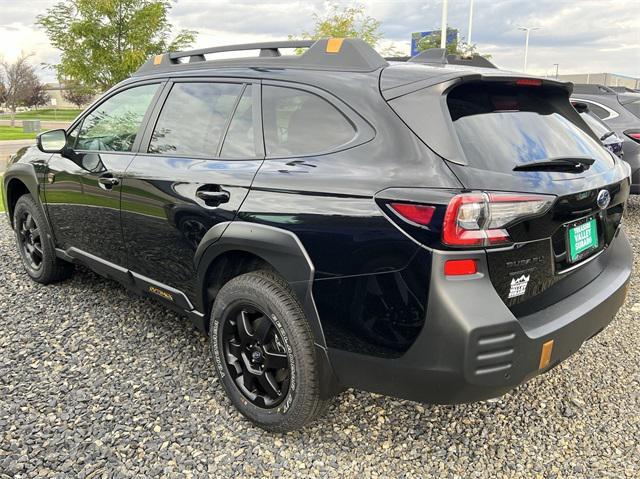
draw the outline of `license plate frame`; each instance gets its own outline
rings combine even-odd
[[[565,235],[567,262],[571,264],[576,263],[589,256],[598,250],[600,246],[600,239],[598,233],[598,224],[596,216],[592,216],[579,220],[567,225]],[[589,232],[589,241],[582,245],[579,243],[587,240],[585,239],[576,238],[577,234]],[[582,227],[582,231],[576,229]],[[588,228],[583,226],[589,224]]]

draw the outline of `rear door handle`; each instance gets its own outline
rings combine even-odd
[[[98,181],[100,185],[103,189],[112,189],[114,185],[115,186],[119,184],[120,182],[118,178],[110,177],[100,177],[99,176]]]
[[[198,190],[195,195],[200,199],[204,201],[207,206],[217,206],[223,203],[227,203],[230,199],[230,195],[228,191],[222,190],[218,191],[202,190]]]

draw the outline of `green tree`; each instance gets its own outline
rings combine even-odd
[[[4,79],[0,68],[0,105],[1,105],[6,102],[6,97],[7,91],[4,83]]]
[[[447,55],[457,55],[465,57],[469,57],[479,55],[489,59],[492,55],[480,54],[477,50],[477,44],[469,44],[463,41],[458,41],[457,29],[447,28],[447,37],[450,38],[454,32],[452,43],[447,41],[446,49]],[[436,48],[440,48],[441,36],[441,30],[436,30],[430,35],[421,38],[416,45],[419,52],[429,49]]]
[[[377,46],[383,35],[380,30],[381,22],[366,14],[365,7],[361,4],[355,4],[351,6],[344,7],[333,1],[328,3],[328,11],[323,15],[316,13],[313,14],[314,28],[311,32],[304,31],[299,35],[290,35],[289,38],[297,38],[314,40],[318,39],[335,37],[336,38],[359,38],[375,48]],[[385,49],[384,54],[393,54],[392,49]]]
[[[172,0],[71,0],[58,3],[37,18],[37,24],[45,30],[53,46],[61,51],[60,63],[54,67],[59,78],[67,78],[91,88],[105,90],[129,76],[152,55],[187,48],[195,41],[196,31],[182,30],[170,41],[172,26],[168,20],[168,14],[171,8]]]
[[[3,96],[5,103],[11,114],[11,126],[15,126],[15,115],[18,107],[23,106],[27,106],[34,95],[34,89],[41,85],[33,67],[29,62],[30,55],[21,54],[13,63],[5,61],[0,61],[0,76],[4,78]]]
[[[43,106],[50,102],[50,97],[46,90],[45,84],[41,82],[39,78],[34,74],[30,82],[31,83],[29,87],[30,91],[25,100],[24,105],[28,107],[35,107],[36,109],[40,106]]]
[[[62,97],[79,108],[81,108],[90,102],[96,94],[93,90],[77,82],[71,81],[63,83]]]

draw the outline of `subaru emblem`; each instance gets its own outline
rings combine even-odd
[[[603,210],[607,208],[610,202],[610,193],[606,190],[602,190],[598,193],[597,198],[597,204],[600,209]]]

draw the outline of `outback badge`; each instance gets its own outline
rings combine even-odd
[[[607,208],[609,204],[611,199],[610,194],[607,190],[602,190],[598,193],[597,198],[597,204],[600,209],[603,210]]]
[[[170,293],[163,290],[159,288],[153,286],[149,286],[149,292],[150,292],[163,298],[170,301],[174,301],[173,297]]]

